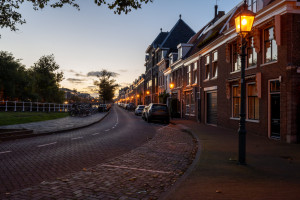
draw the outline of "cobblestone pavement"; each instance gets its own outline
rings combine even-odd
[[[83,168],[82,170],[57,178],[53,181],[46,181],[34,186],[0,196],[1,199],[97,199],[117,199],[121,200],[130,199],[157,199],[175,183],[187,169],[192,162],[197,151],[197,145],[196,141],[192,136],[175,125],[170,125],[160,128],[154,138],[150,138],[147,143],[127,153],[90,168]]]
[[[84,117],[70,117],[70,116],[62,118],[57,119],[38,122],[35,122],[23,124],[0,126],[1,129],[26,129],[33,130],[35,134],[46,133],[60,131],[68,130],[85,126],[99,121],[108,113],[98,113],[96,114]]]

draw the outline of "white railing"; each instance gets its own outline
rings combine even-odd
[[[0,112],[6,112],[10,111],[19,112],[68,112],[69,108],[71,108],[72,104],[61,104],[49,103],[33,102],[29,102],[9,101],[0,101]]]

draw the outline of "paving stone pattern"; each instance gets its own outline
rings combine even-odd
[[[23,124],[0,126],[1,129],[26,129],[33,130],[35,134],[47,133],[52,132],[68,130],[85,126],[89,125],[98,121],[102,119],[107,113],[98,113],[93,115],[82,117],[70,117],[70,116],[62,118],[57,119],[38,122],[35,122]]]
[[[49,182],[45,181],[35,186],[11,193],[7,193],[0,199],[94,199],[116,199],[123,200],[127,199],[131,200],[138,199],[157,199],[175,183],[187,169],[194,159],[198,147],[195,139],[185,131],[174,125],[170,125],[159,129],[154,138],[149,138],[149,142],[142,146],[116,158],[90,168],[84,168],[80,171],[58,178],[54,181]]]

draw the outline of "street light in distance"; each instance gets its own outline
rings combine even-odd
[[[173,89],[175,85],[173,84],[175,83],[170,83],[169,85],[170,89]]]
[[[249,32],[251,32],[254,20],[255,14],[251,11],[248,10],[248,6],[246,2],[246,0],[244,0],[243,10],[235,17],[235,21],[236,31],[241,37],[242,41],[241,50],[241,55],[240,53],[241,59],[241,97],[240,114],[239,131],[238,129],[239,139],[239,152],[238,163],[242,165],[246,165],[246,132],[245,121],[246,113],[245,115],[246,105],[246,91],[245,74],[246,56],[246,51],[245,51],[247,44],[246,38]]]

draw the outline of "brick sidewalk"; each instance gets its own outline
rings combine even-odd
[[[193,170],[185,180],[181,182],[178,187],[171,191],[166,199],[175,200],[181,200],[185,199],[190,200],[223,199],[260,200],[269,199],[275,200],[291,199],[300,200],[300,194],[299,190],[300,186],[300,144],[288,144],[277,141],[271,140],[267,138],[247,133],[247,141],[246,154],[247,166],[242,166],[237,164],[238,150],[238,138],[237,131],[202,125],[188,120],[175,120],[175,124],[182,124],[195,134],[198,138],[200,142],[200,158]]]
[[[45,181],[35,186],[11,193],[0,195],[0,199],[15,199],[17,200],[28,199],[99,199],[103,200],[108,199],[118,199],[122,200],[127,199],[157,199],[175,183],[189,167],[192,162],[197,151],[197,144],[195,139],[190,135],[177,126],[169,125],[159,129],[154,138],[149,138],[149,142],[135,149],[130,152],[116,158],[90,168],[84,168],[80,171],[62,177],[58,177],[55,181]]]
[[[38,122],[35,122],[23,124],[0,126],[1,129],[26,129],[33,130],[34,135],[35,134],[39,134],[57,132],[61,131],[72,130],[77,128],[84,127],[97,122],[103,119],[108,113],[98,113],[96,114],[84,117],[70,117],[70,116],[62,118],[57,119]]]

